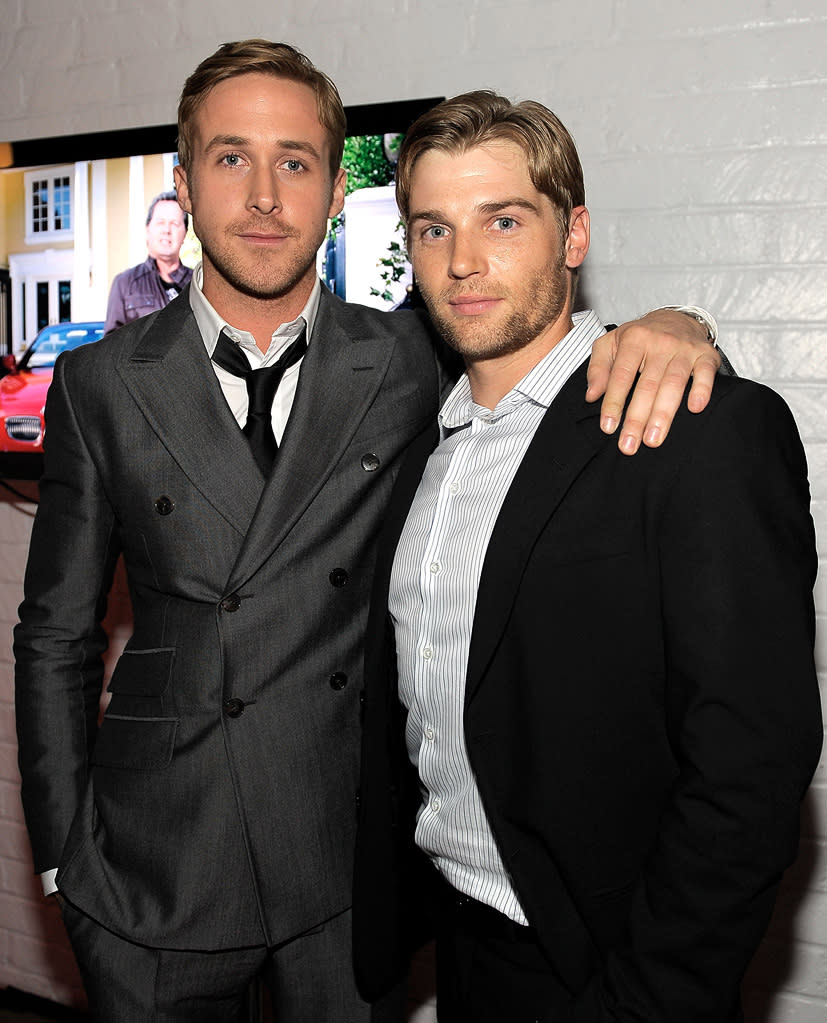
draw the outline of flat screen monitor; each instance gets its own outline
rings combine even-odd
[[[152,198],[173,188],[173,170],[176,160],[176,125],[150,127],[21,141],[0,145],[0,374],[7,376],[12,359],[21,360],[40,332],[59,323],[103,324],[111,282],[117,273],[146,259],[146,215]],[[398,143],[413,120],[439,100],[431,99],[384,102],[346,108],[348,131],[343,162],[349,176],[344,214],[332,222],[317,258],[318,272],[326,284],[342,298],[389,310],[408,303],[411,278],[393,193],[393,179]],[[21,387],[15,390],[14,409],[4,409],[3,382],[0,378],[0,478],[37,479],[42,469],[41,439],[33,417],[42,416],[42,407],[27,409]],[[200,256],[200,244],[191,227],[181,251],[182,262],[194,267]],[[8,414],[13,417],[19,443],[6,444]]]

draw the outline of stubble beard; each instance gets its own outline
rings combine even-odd
[[[306,276],[315,265],[317,251],[324,239],[322,235],[317,246],[302,240],[300,234],[279,224],[276,228],[295,243],[291,252],[282,256],[275,256],[264,251],[257,262],[253,251],[246,258],[233,251],[232,240],[240,230],[236,227],[231,227],[224,233],[228,243],[221,245],[205,244],[202,239],[202,252],[220,278],[235,291],[248,297],[259,300],[279,299],[290,293]],[[269,224],[262,230],[273,230],[275,225]]]
[[[435,295],[419,284],[420,290],[434,324],[448,345],[457,351],[468,361],[484,361],[517,352],[531,344],[548,326],[559,318],[565,306],[568,295],[568,277],[563,256],[558,267],[549,267],[547,273],[537,273],[528,283],[519,301],[507,317],[500,322],[493,323],[484,316],[461,319],[444,311],[452,298],[459,294],[498,297],[513,297],[513,292],[500,296],[494,291],[488,293],[483,289],[454,285]]]

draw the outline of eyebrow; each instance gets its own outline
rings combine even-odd
[[[276,144],[278,148],[294,152],[306,153],[317,160],[321,161],[321,155],[313,144],[306,140],[280,139]],[[213,137],[205,147],[205,152],[209,153],[213,150],[227,146],[242,148],[249,144],[249,140],[241,136],[231,135],[218,135]]]
[[[506,210],[515,208],[524,209],[530,212],[539,213],[539,207],[528,199],[517,197],[513,197],[508,199],[483,203],[476,207],[477,211],[484,215],[492,215]],[[409,223],[413,224],[418,221],[438,222],[446,219],[445,214],[438,210],[423,210],[412,213],[409,218]]]

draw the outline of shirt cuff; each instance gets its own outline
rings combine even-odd
[[[43,887],[44,895],[50,895],[56,893],[58,889],[56,882],[57,867],[40,874]]]

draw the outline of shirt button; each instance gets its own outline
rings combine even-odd
[[[340,588],[346,585],[349,577],[347,571],[341,568],[336,568],[330,573],[329,578],[330,583],[336,588]]]
[[[235,698],[231,698],[224,702],[223,709],[225,716],[232,718],[238,718],[243,712],[246,704],[241,699]]]
[[[430,805],[432,812],[437,813],[441,810],[441,800],[438,798],[432,798]]]
[[[431,659],[433,655],[433,651],[431,647],[425,647],[422,651],[422,657],[427,660]]]
[[[175,506],[173,500],[166,495],[162,495],[154,501],[154,506],[158,514],[165,516],[170,514],[173,510]]]
[[[440,563],[435,561],[430,564],[429,567],[430,572],[435,575],[440,573],[442,567]]]
[[[424,730],[424,735],[427,740],[433,741],[435,734],[434,728],[430,726],[426,726]]]
[[[381,464],[378,456],[372,452],[364,453],[361,459],[361,465],[364,471],[369,472],[373,472],[377,470]]]
[[[329,679],[329,686],[335,691],[339,691],[345,688],[348,682],[348,676],[342,672],[334,672]]]
[[[460,485],[456,482],[452,482],[449,486],[449,493],[453,495],[458,493],[460,489]]]
[[[223,611],[231,613],[235,612],[241,607],[241,599],[238,594],[231,594],[220,601],[220,606]]]

